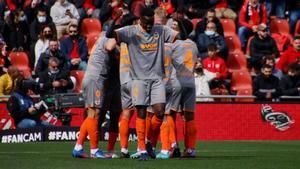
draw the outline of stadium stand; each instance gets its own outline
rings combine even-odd
[[[101,23],[98,19],[94,18],[86,18],[82,20],[81,29],[80,31],[82,36],[88,37],[86,36],[93,34],[97,34],[101,33],[102,29],[102,27]]]
[[[247,70],[247,61],[245,56],[243,52],[241,51],[236,51],[231,53],[230,53],[226,61],[227,67],[228,67],[228,71],[231,73],[236,71]]]
[[[239,90],[246,89],[252,89],[252,79],[250,73],[246,70],[243,70],[235,72],[232,73],[231,86],[231,91],[236,92]]]
[[[234,20],[230,19],[220,19],[222,25],[224,30],[224,36],[230,36],[236,34],[236,26]]]
[[[70,72],[70,76],[71,76],[75,77],[76,81],[76,85],[73,91],[77,93],[81,92],[82,88],[82,82],[84,75],[84,71],[78,70],[73,70]]]
[[[229,52],[240,51],[242,50],[242,46],[239,38],[236,34],[233,34],[229,36],[225,36],[225,41],[227,46],[229,50]]]

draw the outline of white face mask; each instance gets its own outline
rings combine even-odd
[[[214,31],[208,30],[204,32],[206,33],[205,34],[209,36],[214,35],[216,33]]]
[[[20,17],[19,20],[20,21],[24,21],[28,18],[24,15]]]
[[[50,70],[50,73],[53,74],[57,74],[59,71],[59,69],[55,69],[57,70]]]
[[[46,17],[44,16],[38,16],[37,18],[40,23],[44,23],[46,21]]]

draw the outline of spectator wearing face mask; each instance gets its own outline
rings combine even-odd
[[[79,70],[86,70],[88,55],[88,49],[86,40],[81,36],[79,35],[78,30],[78,26],[76,25],[70,25],[68,29],[69,37],[65,38],[66,39],[61,40],[60,47],[63,54],[69,58],[70,62],[70,67],[72,71],[72,69]]]
[[[43,53],[41,55],[36,66],[35,72],[37,75],[41,72],[42,72],[47,69],[47,68],[49,61],[50,58],[53,57],[57,58],[59,61],[59,69],[63,71],[69,72],[69,60],[59,49],[59,44],[56,38],[49,40],[49,46],[47,50]]]
[[[211,22],[215,23],[216,27],[216,31],[218,34],[223,36],[224,34],[223,28],[221,23],[219,19],[216,17],[216,13],[215,9],[209,9],[206,14],[205,18],[199,22],[197,24],[195,30],[196,36],[198,36],[200,34],[205,32],[207,24],[210,22]]]
[[[280,55],[278,50],[277,45],[275,41],[269,34],[267,30],[267,26],[264,24],[260,24],[257,29],[257,32],[253,39],[251,40],[250,47],[250,58],[249,67],[252,68],[252,67],[256,68],[254,69],[259,71],[261,67],[261,63],[264,56],[270,55],[274,57],[275,58],[279,58]]]
[[[228,54],[228,50],[223,36],[219,35],[216,31],[216,24],[212,22],[209,22],[206,26],[205,32],[201,34],[197,37],[196,41],[198,48],[200,57],[203,59],[207,58],[208,56],[208,46],[211,44],[216,44],[217,46],[217,54],[224,59],[226,59]]]
[[[49,40],[53,38],[53,28],[52,30],[50,26],[45,26],[40,33],[40,35],[38,41],[36,42],[34,51],[35,59],[34,65],[37,66],[37,63],[42,53],[44,53],[49,46]]]
[[[46,70],[39,74],[39,78],[38,82],[40,87],[41,85],[40,93],[42,96],[45,95],[61,93],[67,93],[67,90],[73,88],[73,84],[70,78],[68,73],[62,69],[59,68],[60,62],[57,58],[53,57],[52,56],[49,60],[48,67]]]
[[[52,21],[51,17],[49,15],[48,17],[47,11],[45,7],[40,7],[37,12],[36,16],[35,16],[33,21],[30,26],[30,32],[31,42],[34,43],[37,41],[42,30],[45,26],[49,26],[51,28],[53,35],[56,35],[56,30],[55,25]]]
[[[195,62],[194,71],[195,82],[196,92],[196,97],[202,96],[206,96],[211,95],[209,84],[216,76],[216,74],[212,72],[210,72],[203,68],[202,62],[200,58],[197,58],[199,59]],[[206,102],[210,101],[214,101],[214,99],[212,98],[199,98],[196,100]]]
[[[289,96],[300,96],[300,65],[296,64],[298,63],[293,63],[288,66],[288,70],[287,75],[282,78],[280,82],[280,87],[282,91],[282,95]]]
[[[256,77],[253,82],[253,92],[256,97],[257,97],[256,100],[261,101],[270,101],[278,99],[278,98],[281,94],[281,90],[279,84],[279,79],[273,75],[272,74],[272,70],[273,68],[269,65],[263,65],[261,70],[261,74]]]

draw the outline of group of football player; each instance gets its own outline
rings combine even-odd
[[[81,125],[78,139],[72,153],[73,157],[84,158],[115,158],[119,157],[114,153],[114,148],[118,135],[120,134],[121,157],[145,160],[152,158],[165,159],[177,157],[195,157],[196,135],[196,128],[194,120],[195,100],[195,83],[193,69],[198,53],[197,45],[187,37],[193,30],[193,24],[188,19],[174,19],[171,27],[157,24],[154,23],[154,11],[150,8],[145,7],[141,11],[141,17],[137,20],[131,20],[127,23],[120,26],[116,23],[118,17],[115,18],[106,32],[102,32],[93,49],[83,81],[83,94],[85,99],[87,116]],[[104,122],[106,111],[110,111],[109,137],[107,148],[106,154],[98,148],[98,126]],[[138,140],[137,152],[130,155],[128,149],[129,124],[134,113],[138,114],[135,123]],[[180,113],[184,123],[184,151],[181,155],[176,136],[176,113]],[[90,142],[90,156],[83,149],[83,144],[88,135]],[[160,134],[162,147],[159,153],[155,155],[155,148]]]

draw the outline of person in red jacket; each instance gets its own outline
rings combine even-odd
[[[242,47],[245,52],[248,38],[253,35],[257,30],[258,25],[262,23],[267,24],[267,10],[263,3],[259,3],[259,0],[250,0],[248,1],[246,0],[240,11],[239,18],[239,23],[240,27],[238,31],[238,35],[241,41]]]
[[[288,48],[282,55],[279,60],[276,66],[276,68],[280,69],[281,70],[286,73],[287,73],[287,69],[288,65],[292,63],[298,61],[296,60],[300,60],[300,36],[295,36],[293,41],[293,45]]]
[[[226,66],[225,62],[222,58],[217,55],[218,49],[218,48],[216,44],[210,44],[208,47],[208,57],[203,60],[203,64],[204,68],[213,73],[216,73],[216,75],[215,79],[225,80],[227,78],[228,74],[227,66]]]

